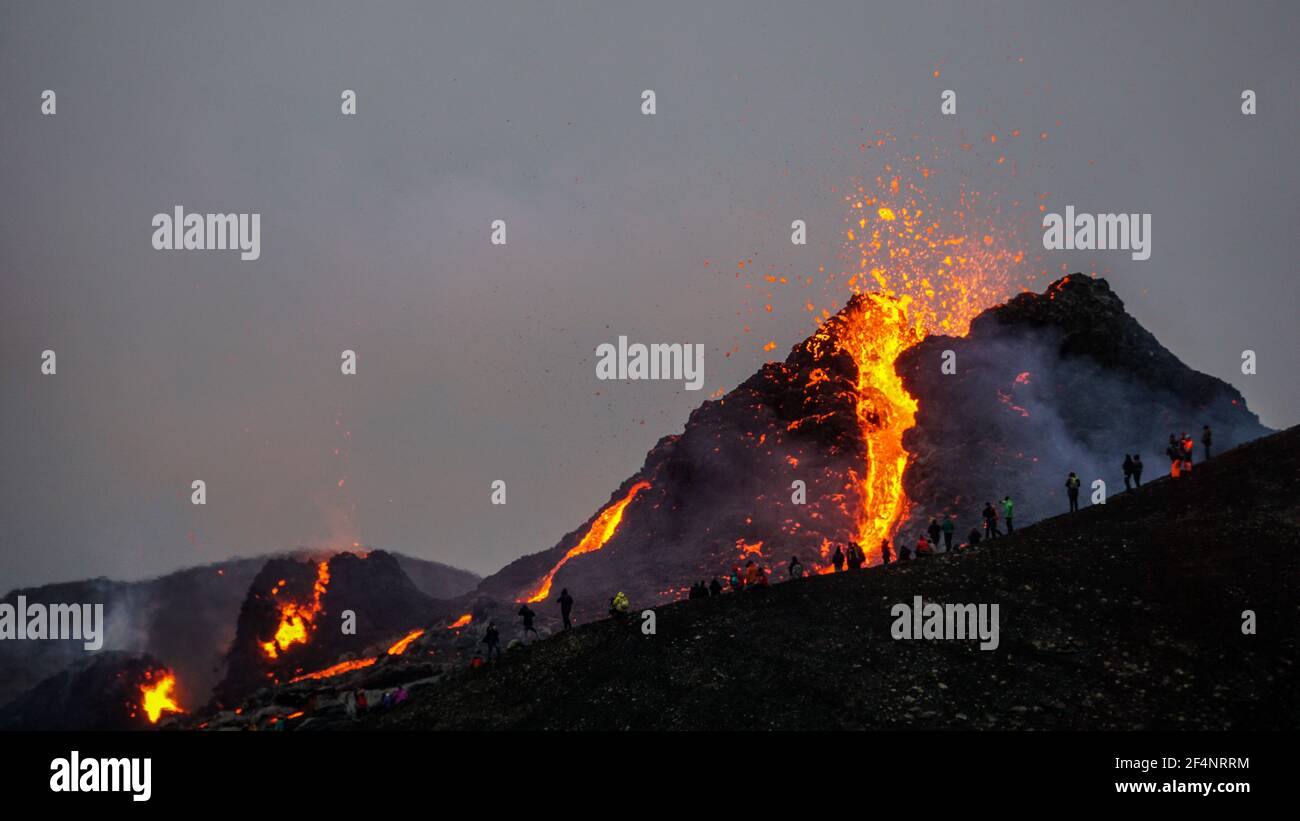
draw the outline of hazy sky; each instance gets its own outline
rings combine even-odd
[[[752,285],[763,271],[793,277],[843,269],[844,184],[881,173],[881,156],[858,149],[878,129],[941,146],[936,189],[992,178],[1035,219],[1039,195],[1053,208],[1152,213],[1153,257],[1138,263],[1124,253],[1053,252],[1043,269],[1100,270],[1146,327],[1190,366],[1233,382],[1266,424],[1280,428],[1300,421],[1298,351],[1296,3],[353,3],[226,3],[7,3],[0,7],[0,495],[0,588],[104,574],[125,579],[297,545],[364,542],[489,573],[519,555],[548,547],[595,511],[661,435],[679,432],[692,408],[785,352],[812,329],[804,297],[834,310],[847,294],[781,292],[768,315]],[[617,338],[704,343],[706,386],[596,381],[593,349]],[[151,218],[180,204],[193,211],[260,212],[262,259],[241,263],[236,252],[154,251]],[[957,117],[939,115],[941,90],[958,92]],[[489,245],[488,224],[507,220],[508,245]],[[358,91],[358,116],[340,114],[341,90]],[[794,218],[809,222],[809,245],[789,243]],[[1240,352],[1258,351],[1259,374],[1240,375]],[[358,375],[339,373],[341,350],[358,351]],[[207,481],[207,506],[189,504],[191,480]],[[1257,91],[1259,114],[1241,115],[1240,92]],[[491,506],[489,484],[506,480],[508,504]],[[40,375],[40,354],[56,350],[58,375]],[[658,113],[641,115],[641,90],[656,90]],[[57,114],[41,116],[42,90],[57,92]],[[1016,170],[989,169],[1003,150]]]

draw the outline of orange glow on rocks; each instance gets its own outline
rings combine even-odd
[[[183,712],[175,698],[174,693],[176,682],[175,674],[164,670],[157,680],[140,686],[142,695],[140,704],[150,724],[156,724],[164,713],[179,713]],[[147,676],[152,679],[152,673]]]
[[[321,601],[330,581],[329,565],[327,561],[320,561],[317,566],[317,578],[314,584],[311,602],[307,604],[288,602],[282,605],[280,623],[272,640],[261,644],[262,648],[268,658],[276,659],[282,651],[286,650],[293,644],[307,642],[316,619],[322,611]],[[281,580],[272,591],[272,595],[277,596],[285,580]]]

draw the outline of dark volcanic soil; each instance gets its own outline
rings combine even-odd
[[[1296,692],[1300,595],[1300,427],[1225,452],[1180,480],[1161,479],[1071,515],[1053,517],[977,551],[775,585],[767,589],[663,606],[657,610],[657,635],[643,636],[637,619],[626,625],[604,620],[515,651],[483,670],[459,672],[385,715],[369,717],[358,726],[392,729],[804,729],[827,728],[1296,729],[1300,724]],[[989,652],[968,641],[891,640],[891,606],[918,596],[941,603],[997,603],[1000,607],[1001,646]],[[1242,635],[1242,610],[1258,616],[1258,635]]]

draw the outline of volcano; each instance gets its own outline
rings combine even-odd
[[[1211,425],[1221,448],[1231,447],[1269,433],[1232,385],[1187,367],[1132,318],[1105,280],[1074,274],[1056,281],[1042,294],[1026,292],[973,318],[966,336],[928,335],[909,313],[909,299],[878,293],[857,294],[780,362],[769,362],[733,391],[694,410],[681,433],[662,438],[648,454],[641,469],[618,486],[602,509],[548,550],[520,558],[480,583],[477,595],[496,600],[538,603],[548,617],[559,589],[568,588],[583,619],[602,615],[613,592],[623,589],[637,608],[683,598],[692,583],[728,573],[751,559],[776,570],[794,555],[813,571],[826,572],[834,545],[854,541],[876,562],[881,539],[912,539],[931,517],[954,515],[961,534],[976,524],[984,502],[1012,495],[1022,526],[1065,510],[1064,480],[1073,470],[1089,489],[1098,478],[1116,492],[1125,453],[1143,454],[1149,479],[1161,473],[1166,436]]]

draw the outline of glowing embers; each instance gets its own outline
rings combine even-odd
[[[317,577],[313,587],[312,599],[308,604],[288,602],[280,606],[280,621],[272,640],[262,643],[261,647],[268,658],[275,659],[284,651],[294,644],[307,643],[316,621],[322,610],[321,602],[330,581],[329,565],[327,561],[320,561],[317,566]],[[271,591],[272,596],[277,596],[284,583],[282,579]]]
[[[532,603],[542,601],[549,595],[554,576],[573,557],[601,549],[614,534],[621,522],[625,510],[639,492],[650,487],[650,483],[643,481],[634,484],[625,497],[611,505],[599,514],[588,531],[576,546],[569,550],[565,555],[546,575],[532,594],[527,594],[518,600]]]

